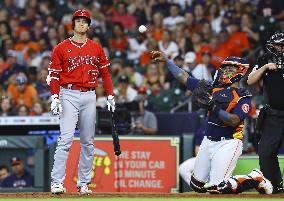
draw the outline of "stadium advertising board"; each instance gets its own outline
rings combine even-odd
[[[179,188],[178,166],[179,162],[179,138],[175,137],[157,137],[153,138],[149,137],[121,137],[120,140],[122,154],[117,158],[113,152],[112,138],[96,138],[95,143],[96,148],[95,153],[95,157],[93,162],[92,179],[89,187],[96,192],[177,192]],[[72,144],[66,167],[66,175],[65,184],[68,192],[75,192],[76,190],[77,173],[78,169],[77,166],[80,154],[80,142],[78,138]]]

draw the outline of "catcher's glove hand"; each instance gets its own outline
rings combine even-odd
[[[212,93],[213,89],[212,86],[208,82],[203,79],[204,80],[200,80],[197,87],[194,90],[192,96],[192,102],[196,104],[199,107],[207,110],[211,110],[213,108],[214,104],[214,102],[212,98]]]

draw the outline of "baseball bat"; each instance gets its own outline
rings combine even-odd
[[[121,154],[119,139],[118,135],[116,131],[114,120],[114,112],[111,111],[110,114],[111,114],[111,118],[112,134],[113,141],[114,151],[115,155],[118,156]]]

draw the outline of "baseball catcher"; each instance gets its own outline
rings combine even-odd
[[[178,81],[187,86],[187,89],[193,92],[193,101],[201,107],[208,110],[207,121],[205,128],[205,135],[197,155],[193,172],[190,182],[190,187],[195,191],[201,193],[209,192],[214,193],[227,193],[242,192],[233,190],[239,188],[245,190],[252,188],[258,189],[262,188],[261,179],[265,179],[260,171],[256,178],[252,175],[247,182],[239,182],[234,186],[229,181],[238,159],[242,152],[242,139],[243,137],[242,130],[244,126],[244,121],[251,109],[251,94],[246,90],[239,87],[239,82],[249,68],[249,64],[242,58],[232,56],[225,59],[221,64],[213,83],[211,83],[191,77],[184,71],[169,60],[159,51],[152,51],[152,59],[157,62],[164,62],[170,71]],[[272,193],[268,190],[265,190],[264,193]],[[263,188],[269,188],[272,187],[268,185]],[[254,185],[250,184],[254,181]],[[221,189],[221,182],[223,186]]]

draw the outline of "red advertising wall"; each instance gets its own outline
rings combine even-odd
[[[179,138],[175,137],[120,137],[120,144],[122,152],[118,158],[114,155],[112,142],[112,138],[95,138],[95,144],[96,150],[93,163],[92,180],[89,186],[94,192],[177,192],[179,188],[178,170],[179,158]],[[80,152],[80,142],[77,138],[73,143],[70,150],[68,161],[67,160],[65,185],[68,192],[76,192],[76,185],[78,168],[78,164]]]

